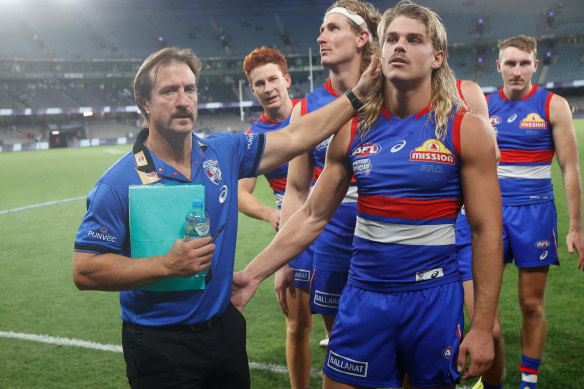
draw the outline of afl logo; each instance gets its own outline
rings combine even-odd
[[[369,144],[364,144],[358,147],[353,151],[352,156],[359,157],[364,157],[378,154],[381,150],[381,148],[378,144],[374,144],[368,143]]]
[[[450,359],[451,357],[452,351],[452,347],[447,347],[442,350],[442,354],[446,359]]]
[[[224,203],[227,197],[228,193],[228,189],[226,185],[223,185],[220,190],[219,199],[218,197],[220,204]]]
[[[542,249],[540,248],[545,248],[550,246],[550,242],[546,240],[541,240],[535,243],[536,247]]]
[[[490,118],[490,122],[492,126],[495,126],[501,123],[502,121],[500,117],[496,116],[491,116]]]

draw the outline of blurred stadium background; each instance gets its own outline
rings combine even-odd
[[[325,81],[328,73],[321,65],[316,39],[324,10],[331,4],[331,0],[216,0],[211,2],[199,0],[0,0],[2,11],[0,17],[0,68],[0,152],[110,144],[132,143],[136,129],[137,109],[133,97],[132,81],[139,65],[151,53],[165,46],[191,47],[204,62],[199,91],[199,121],[196,129],[204,133],[245,130],[262,113],[249,89],[242,68],[243,57],[253,49],[262,45],[279,48],[287,57],[293,81],[292,97],[301,97]],[[459,78],[475,80],[487,93],[501,87],[501,80],[495,66],[497,40],[521,33],[538,38],[540,66],[534,82],[568,98],[575,118],[584,116],[584,1],[578,0],[421,0],[440,14],[447,26],[450,48],[450,63]],[[372,0],[373,4],[382,11],[395,4],[394,0]]]

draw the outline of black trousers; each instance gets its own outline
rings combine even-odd
[[[146,327],[124,321],[122,331],[122,342],[128,380],[132,389],[190,388],[195,389],[250,389],[249,369],[246,348],[246,327],[245,318],[231,303],[224,313],[206,322],[191,326],[180,326]]]

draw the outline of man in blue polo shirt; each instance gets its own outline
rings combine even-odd
[[[371,80],[372,68],[363,78],[362,83],[331,107],[283,129],[267,134],[226,134],[205,140],[195,137],[192,132],[197,116],[197,85],[201,64],[193,52],[187,49],[165,48],[148,57],[139,69],[134,81],[135,96],[144,124],[132,150],[112,166],[100,179],[87,197],[87,211],[75,240],[73,271],[74,282],[79,289],[119,291],[123,323],[122,340],[129,382],[132,388],[194,387],[249,388],[249,373],[245,348],[245,319],[230,303],[237,227],[237,179],[265,173],[315,146],[330,135],[353,115]],[[211,235],[224,223],[226,231],[211,245],[208,237],[187,241],[177,239],[167,254],[145,258],[131,258],[130,243],[128,194],[130,185],[176,184],[203,183],[206,209],[213,223]],[[190,277],[208,268],[212,270],[213,278],[203,290],[160,292],[138,289],[169,277]],[[164,225],[156,225],[151,228],[163,229]]]

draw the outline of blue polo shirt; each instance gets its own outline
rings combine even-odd
[[[148,136],[148,129],[143,129],[138,136],[132,152],[125,155],[104,173],[87,197],[87,212],[80,226],[75,242],[75,251],[89,252],[98,254],[113,253],[131,257],[130,244],[128,194],[130,185],[139,185],[201,183],[205,184],[205,199],[206,209],[212,222],[211,236],[224,223],[225,229],[215,242],[216,248],[211,266],[213,278],[204,290],[172,292],[157,292],[141,290],[120,291],[121,316],[123,320],[146,326],[157,326],[173,324],[192,324],[205,321],[225,311],[230,301],[237,231],[238,213],[237,187],[239,178],[256,176],[264,149],[265,134],[242,134],[226,133],[203,140],[193,135],[193,147],[191,155],[192,180],[187,179],[178,171],[155,156],[143,143]],[[164,226],[153,226],[153,228],[164,228]]]

